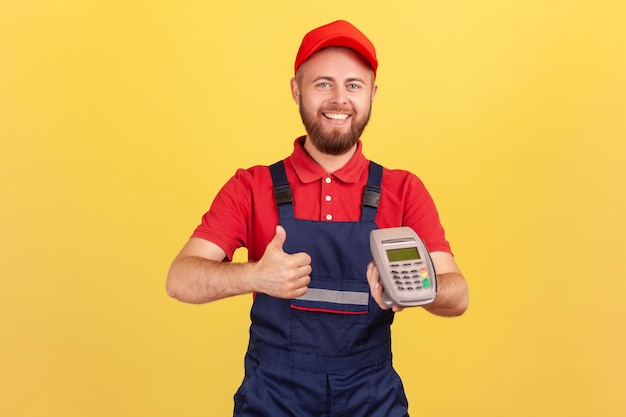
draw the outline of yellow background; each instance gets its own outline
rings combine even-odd
[[[456,319],[436,318],[417,308],[398,315],[394,330],[395,364],[405,383],[413,415],[449,417],[625,416],[626,375],[626,196],[626,2],[621,0],[331,1],[155,1],[0,0],[0,414],[4,416],[224,416],[232,414],[232,395],[241,381],[250,299],[244,296],[198,307],[168,299],[163,286],[169,263],[182,246],[219,189],[238,167],[270,163],[290,153],[293,139],[304,131],[288,88],[296,49],[305,31],[338,18],[350,19],[374,41],[380,55],[379,91],[364,139],[365,154],[388,167],[410,169],[423,179],[434,196],[458,261],[471,286],[471,307],[464,317]]]

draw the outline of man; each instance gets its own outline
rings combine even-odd
[[[369,251],[369,232],[378,227],[411,226],[426,243],[438,274],[439,291],[434,301],[422,308],[436,315],[451,316],[463,314],[468,304],[468,286],[452,256],[433,201],[419,179],[407,171],[384,169],[364,157],[360,137],[367,123],[377,88],[375,80],[378,63],[374,46],[366,36],[348,22],[337,21],[310,31],[303,39],[295,60],[295,76],[291,81],[292,98],[298,104],[307,135],[296,139],[292,155],[276,164],[238,170],[217,195],[211,207],[170,268],[167,281],[168,294],[184,302],[203,303],[245,293],[253,293],[249,347],[245,359],[245,379],[235,395],[235,416],[294,416],[407,417],[408,407],[401,380],[392,368],[390,326],[399,308],[388,309],[382,301],[383,290]],[[249,262],[238,264],[228,262],[238,247],[248,247]],[[374,193],[374,199],[364,197],[364,189]],[[355,294],[364,302],[355,302],[349,298]]]

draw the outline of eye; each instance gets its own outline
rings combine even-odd
[[[347,88],[350,90],[357,90],[361,88],[362,87],[358,84],[354,83],[351,83],[347,85]]]
[[[327,82],[321,82],[317,84],[317,87],[320,88],[325,89],[330,87],[330,84]]]

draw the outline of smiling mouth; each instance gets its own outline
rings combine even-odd
[[[322,113],[326,118],[334,120],[345,120],[349,118],[350,116],[349,114],[341,113]]]

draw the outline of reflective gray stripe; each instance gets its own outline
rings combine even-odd
[[[369,293],[365,293],[348,291],[341,291],[309,288],[307,293],[302,296],[297,298],[298,300],[311,301],[319,301],[340,304],[363,305],[368,305],[369,301]]]

